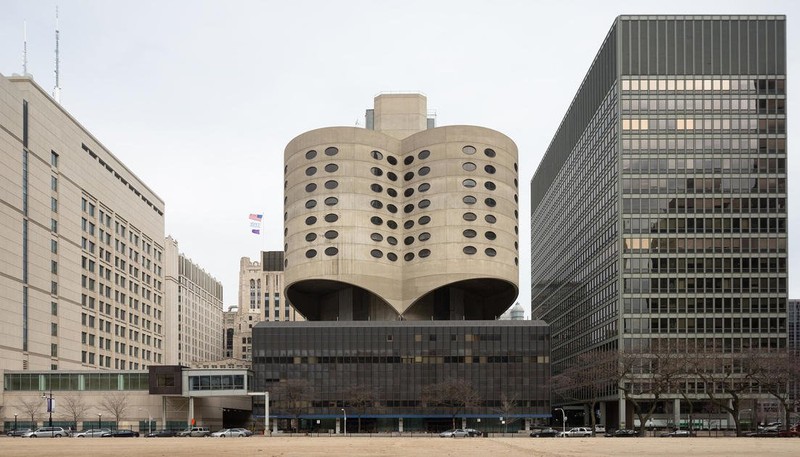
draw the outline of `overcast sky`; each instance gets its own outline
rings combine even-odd
[[[166,202],[166,233],[178,239],[181,251],[223,283],[225,306],[237,304],[239,258],[257,259],[261,250],[282,250],[282,176],[284,147],[294,136],[318,127],[363,125],[364,110],[372,107],[374,96],[383,91],[420,91],[428,96],[428,108],[437,111],[437,125],[469,124],[489,127],[510,136],[519,147],[520,215],[520,302],[530,311],[530,179],[615,17],[621,14],[787,14],[788,26],[789,93],[799,64],[795,15],[800,9],[798,1],[536,1],[332,1],[63,0],[59,3],[62,105]],[[2,0],[0,19],[0,74],[22,73],[23,22],[27,21],[29,73],[49,92],[54,84],[54,1]],[[799,271],[796,241],[799,198],[790,184],[790,272]],[[260,237],[249,233],[247,217],[252,212],[264,213],[265,234]],[[791,181],[797,178],[800,161],[789,159]],[[790,279],[790,296],[800,298],[800,286]],[[789,116],[789,136],[796,132],[796,117]]]

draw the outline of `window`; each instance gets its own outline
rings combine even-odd
[[[395,205],[391,204],[388,204],[386,207],[389,212],[393,214],[396,213],[397,213],[398,209]]]
[[[391,181],[395,181],[397,180],[397,176],[395,173],[391,172],[387,172],[387,178],[391,180]]]
[[[488,148],[484,150],[485,155],[488,157],[492,158],[496,156],[496,152],[492,149],[490,148]]]
[[[334,189],[338,187],[338,182],[334,180],[330,180],[325,182],[325,188],[330,190]]]
[[[58,201],[55,197],[51,197],[51,210],[56,213],[58,212]]]
[[[429,174],[430,172],[430,167],[426,166],[424,166],[420,168],[418,172],[420,176],[425,176]]]
[[[408,253],[404,255],[404,259],[405,261],[409,261],[413,260],[415,256],[414,253]]]
[[[383,237],[381,234],[377,233],[372,233],[370,237],[371,237],[372,240],[378,242],[383,241]]]
[[[306,159],[310,160],[315,158],[317,154],[317,151],[313,150],[309,150],[305,155]]]
[[[52,240],[51,238],[51,251],[52,253],[57,254],[58,252],[58,244],[57,240]]]
[[[466,246],[463,248],[463,252],[468,255],[472,255],[476,253],[477,251],[477,249],[473,246]]]
[[[51,302],[51,315],[56,316],[58,315],[58,303],[56,302]]]
[[[475,204],[477,200],[474,196],[468,195],[466,196],[464,196],[462,200],[465,204],[469,204],[470,205]]]
[[[477,217],[474,213],[468,212],[466,213],[464,213],[463,218],[465,221],[474,221],[478,218]]]
[[[414,221],[412,220],[407,220],[403,225],[405,230],[411,229],[414,225]]]
[[[51,346],[51,356],[54,357],[58,357],[58,345],[54,343],[52,343]]]
[[[413,244],[414,240],[415,240],[413,236],[409,236],[404,239],[404,244],[407,246]]]
[[[404,161],[404,165],[410,165],[414,160],[414,156],[408,155],[410,156],[405,157]]]
[[[54,219],[51,219],[51,231],[57,233],[58,231],[58,221]]]
[[[51,176],[51,190],[54,191],[58,191],[58,178],[54,176]]]
[[[398,225],[397,224],[394,220],[388,220],[387,223],[387,227],[389,227],[391,229],[396,229]]]
[[[494,207],[496,206],[496,202],[494,199],[490,198],[486,198],[485,200],[485,204],[490,207]]]
[[[52,151],[51,152],[51,165],[54,167],[58,167],[58,164],[59,156],[56,152]]]
[[[418,239],[421,241],[425,241],[429,240],[431,236],[429,232],[423,232],[418,235]]]
[[[468,188],[472,188],[476,187],[476,181],[472,179],[464,179],[462,183],[464,187]]]
[[[431,252],[429,249],[423,249],[419,251],[419,257],[421,258],[425,258],[429,256]]]
[[[421,160],[427,159],[430,155],[430,151],[428,150],[423,150],[418,154],[418,158]]]
[[[370,219],[371,223],[375,225],[381,225],[383,222],[382,218],[381,218],[377,216],[372,216]]]
[[[467,162],[463,164],[462,163],[462,168],[466,171],[471,171],[469,172],[476,170],[477,166],[473,163],[471,162]]]
[[[332,240],[338,237],[338,232],[334,230],[328,230],[330,231],[326,231],[324,235],[326,239]]]
[[[396,238],[392,236],[390,236],[386,238],[388,244],[395,246],[393,245],[397,245],[398,242]]]
[[[311,258],[315,257],[317,255],[317,251],[313,249],[306,251],[305,256],[310,259]]]
[[[324,250],[326,255],[331,256],[338,254],[338,249],[335,247],[329,247]]]
[[[493,257],[497,254],[495,249],[491,248],[486,248],[485,250],[485,254],[488,256]]]
[[[335,197],[329,197],[324,200],[326,206],[333,206],[337,204],[338,203],[338,199]]]
[[[419,224],[422,225],[427,225],[431,220],[430,216],[425,215],[427,216],[422,216],[418,221]]]
[[[496,222],[496,217],[492,215],[486,215],[485,218],[486,222],[490,223],[492,224]]]
[[[409,213],[413,211],[415,207],[413,204],[408,204],[404,206],[404,211],[405,213]]]
[[[315,189],[316,191],[317,185],[314,183],[310,183],[305,186],[306,193],[307,192],[313,192]]]
[[[388,189],[387,187],[387,194],[392,197],[396,197],[397,195],[397,191],[393,188],[389,187]]]
[[[382,251],[377,249],[373,249],[370,253],[372,257],[377,258],[382,258],[383,256],[383,255]]]
[[[317,173],[317,168],[312,166],[313,167],[309,167],[305,170],[305,174],[308,176],[311,176]]]
[[[317,237],[316,233],[312,233],[314,232],[306,234],[305,239],[308,242],[313,242]]]
[[[413,172],[407,172],[406,174],[405,172],[404,179],[406,181],[410,181],[415,176]]]
[[[491,165],[486,165],[484,168],[485,171],[490,174],[494,174],[496,171],[495,167]]]
[[[373,159],[378,160],[382,160],[383,156],[384,155],[380,152],[376,150],[372,150],[370,154]]]
[[[308,209],[314,208],[316,205],[317,204],[316,200],[315,200],[311,199],[313,200],[309,200],[305,203],[305,207]]]
[[[378,200],[371,200],[370,205],[372,207],[376,209],[380,209],[383,208],[383,203]]]
[[[430,184],[428,183],[423,183],[418,186],[418,191],[421,192],[425,192],[429,190],[430,188]]]
[[[489,231],[488,230],[485,234],[485,237],[489,240],[495,240],[497,236],[496,236],[495,232]]]
[[[376,183],[374,183],[370,185],[370,189],[374,192],[382,192],[383,189],[382,186]]]
[[[333,163],[332,163],[325,165],[325,167],[324,168],[326,172],[332,173],[337,171],[339,167],[335,164]]]
[[[310,226],[311,225],[315,224],[317,222],[317,218],[314,216],[310,216],[305,219],[305,224]]]
[[[51,336],[58,336],[58,324],[56,323],[51,323]]]
[[[407,188],[404,192],[404,196],[407,197],[409,197],[413,195],[414,193],[414,189],[412,188]]]
[[[383,171],[380,168],[376,167],[371,167],[370,172],[375,176],[381,176],[383,175]]]
[[[386,254],[387,259],[393,262],[397,260],[398,256],[394,253],[391,252]]]
[[[325,221],[330,223],[335,222],[338,220],[338,215],[332,213],[328,213],[330,214],[325,215],[324,219]]]
[[[333,156],[337,154],[338,154],[339,151],[338,148],[334,147],[329,147],[325,149],[324,153],[328,156]]]
[[[397,165],[398,161],[397,160],[394,156],[387,156],[387,162],[391,164],[392,165]]]
[[[496,189],[496,186],[494,182],[488,181],[484,184],[484,185],[486,189],[492,191]]]
[[[468,145],[462,148],[463,153],[469,155],[475,154],[476,150],[476,149],[474,146]]]
[[[474,230],[470,229],[467,229],[462,232],[464,237],[470,238],[474,238],[477,234],[478,233]]]

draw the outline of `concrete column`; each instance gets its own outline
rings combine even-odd
[[[162,429],[167,429],[167,398],[166,396],[162,396],[162,405],[161,409],[162,425]]]
[[[592,414],[594,413],[589,404],[585,404],[584,407],[584,424],[582,425],[590,427],[592,422]]]
[[[674,419],[675,427],[676,427],[680,428],[681,418],[681,409],[680,407],[681,403],[679,398],[673,399],[674,403],[673,409],[674,411]]]
[[[399,418],[398,421],[398,432],[402,432],[401,433],[404,431],[403,428],[404,427],[403,418]]]
[[[607,406],[606,402],[599,402],[598,407],[600,415],[600,424],[605,426],[606,424],[607,426],[607,417],[606,406]]]
[[[191,428],[192,424],[192,420],[194,417],[194,398],[190,396],[189,398],[189,402],[188,415],[187,422]]]
[[[467,421],[465,417],[462,417],[461,420],[461,427],[462,429],[467,428]]]
[[[626,406],[626,402],[624,397],[621,397],[618,402],[619,408],[619,428],[622,429],[627,428],[628,424],[626,422],[627,415]]]
[[[525,418],[524,423],[524,429],[526,432],[530,431],[531,427],[531,423],[532,419],[530,418]]]
[[[335,420],[335,433],[338,434],[340,433],[340,420],[341,419],[337,418]]]

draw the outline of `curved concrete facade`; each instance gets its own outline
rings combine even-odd
[[[495,319],[511,305],[518,294],[518,240],[517,149],[512,140],[497,131],[475,126],[449,126],[418,131],[401,139],[381,131],[347,127],[332,127],[310,131],[293,139],[285,148],[285,275],[287,295],[298,311],[310,320],[388,320]]]

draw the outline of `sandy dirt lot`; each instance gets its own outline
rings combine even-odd
[[[800,438],[553,438],[547,439],[525,438],[474,438],[456,439],[432,438],[348,437],[323,437],[179,438],[118,438],[96,439],[69,438],[53,439],[31,439],[2,437],[0,441],[0,457],[32,456],[76,457],[99,456],[190,456],[194,457],[207,456],[409,456],[435,457],[454,456],[463,457],[508,456],[545,457],[566,456],[597,457],[652,456],[787,457],[800,456]]]

